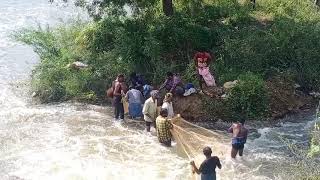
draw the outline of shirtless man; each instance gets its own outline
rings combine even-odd
[[[246,142],[248,133],[248,129],[244,127],[245,120],[242,120],[235,123],[228,129],[228,132],[233,134],[232,137],[232,147],[231,156],[232,158],[236,158],[236,156],[239,152],[239,156],[241,156],[243,155],[244,145]]]

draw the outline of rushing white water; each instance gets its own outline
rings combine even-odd
[[[0,0],[0,140],[0,179],[28,179],[32,180],[55,179],[98,180],[102,179],[121,180],[128,179],[132,180],[155,179],[190,179],[189,160],[178,155],[175,148],[166,148],[158,144],[156,137],[147,135],[139,124],[118,125],[111,122],[110,108],[97,106],[72,103],[45,105],[33,105],[27,93],[27,84],[31,70],[37,62],[38,58],[31,48],[17,43],[9,37],[12,32],[20,28],[48,24],[52,26],[60,22],[77,17],[84,12],[68,4],[50,4],[45,0]],[[276,179],[280,177],[276,170],[278,164],[288,158],[285,145],[275,138],[281,135],[300,143],[306,142],[308,129],[311,125],[307,120],[302,123],[290,123],[278,128],[267,128],[259,130],[262,136],[257,139],[248,141],[244,158],[233,161],[228,157],[230,149],[226,149],[224,154],[218,154],[222,160],[223,170],[217,170],[218,178],[223,180],[234,179]],[[220,137],[227,137],[223,132]],[[314,117],[308,117],[310,121]],[[228,142],[220,142],[227,145]]]

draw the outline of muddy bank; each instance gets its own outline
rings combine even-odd
[[[266,82],[266,86],[268,91],[269,105],[268,114],[266,117],[262,117],[260,121],[253,119],[249,120],[253,126],[257,128],[262,127],[275,126],[280,120],[289,115],[291,115],[308,112],[314,110],[317,103],[316,99],[307,93],[300,90],[297,85],[289,81],[279,78],[275,78]],[[190,121],[197,122],[205,122],[208,124],[212,123],[220,125],[214,125],[214,126],[221,126],[224,128],[224,123],[232,121],[228,116],[229,111],[225,108],[224,103],[226,100],[217,96],[213,98],[201,93],[197,93],[187,97],[175,97],[174,102],[174,106],[175,112],[181,114],[182,117]],[[221,129],[218,127],[216,127],[216,129]],[[212,106],[209,109],[208,106]]]

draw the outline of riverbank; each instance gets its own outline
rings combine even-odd
[[[266,120],[272,124],[272,122],[277,122],[277,120],[283,118],[288,115],[302,112],[314,109],[318,103],[315,97],[312,96],[305,92],[302,92],[296,85],[289,81],[285,81],[277,79],[273,80],[266,81],[267,86],[266,88],[268,92],[268,104],[267,108],[268,113],[263,117],[258,117],[265,122]],[[232,121],[237,120],[230,117],[230,109],[226,108],[226,103],[227,99],[217,98],[212,98],[207,96],[203,94],[195,94],[188,97],[176,97],[174,100],[174,107],[176,112],[182,115],[186,119],[193,121],[211,121],[215,122],[220,121]],[[258,120],[251,118],[247,117],[246,119],[251,120]]]
[[[214,98],[199,94],[184,98],[176,98],[175,103],[176,111],[189,120],[232,121],[243,118],[253,120],[278,119],[295,112],[313,107],[312,98],[306,94],[320,89],[318,59],[320,55],[317,48],[320,41],[320,36],[317,30],[318,26],[314,23],[319,21],[320,15],[316,8],[309,2],[296,3],[291,1],[284,4],[277,0],[270,0],[258,3],[256,9],[252,9],[249,4],[242,4],[236,1],[218,2],[204,2],[200,6],[192,4],[193,8],[202,7],[193,13],[187,9],[191,8],[184,4],[179,4],[174,15],[168,16],[161,13],[157,13],[150,15],[139,12],[131,17],[117,14],[113,16],[102,16],[89,22],[78,21],[68,24],[63,24],[54,28],[25,29],[15,34],[16,39],[33,47],[40,58],[40,63],[33,69],[31,86],[35,97],[39,98],[39,102],[44,103],[61,102],[71,100],[96,103],[104,101],[105,91],[109,87],[117,74],[121,73],[127,76],[132,72],[138,72],[144,75],[149,84],[158,85],[163,82],[167,71],[179,73],[185,83],[192,83],[196,86],[197,82],[193,56],[198,51],[209,53],[216,58],[210,63],[210,70],[221,88],[226,82],[238,80],[239,84],[229,91],[225,91],[223,98],[219,95]],[[141,6],[146,12],[151,12],[159,7],[154,4],[150,6]],[[76,64],[84,64],[79,69],[69,65]],[[291,13],[290,9],[302,9],[296,13]]]

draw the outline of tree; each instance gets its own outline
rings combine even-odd
[[[170,16],[173,15],[173,4],[172,0],[162,0],[163,10],[163,11],[166,16]]]

